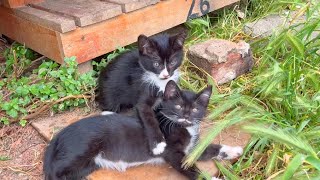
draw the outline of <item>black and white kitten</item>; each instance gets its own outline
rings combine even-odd
[[[84,178],[93,171],[100,168],[107,168],[121,171],[125,171],[127,167],[137,166],[143,164],[157,164],[167,162],[175,169],[190,179],[197,179],[199,172],[196,166],[192,166],[186,169],[182,168],[182,162],[185,157],[192,149],[198,140],[199,134],[199,124],[205,114],[211,92],[211,86],[197,94],[187,91],[181,91],[173,81],[169,81],[165,89],[163,101],[157,111],[161,129],[166,139],[167,145],[163,153],[159,155],[150,155],[148,146],[142,125],[138,119],[111,112],[104,111],[102,115],[83,119],[70,125],[57,134],[46,149],[44,160],[44,172],[46,180],[72,180]],[[239,157],[242,153],[242,147],[232,147],[224,145],[212,144],[205,151],[201,156],[199,160],[208,160],[213,158],[222,159],[231,159]]]
[[[177,35],[169,36],[166,34],[162,34],[151,38],[141,35],[138,38],[138,49],[122,54],[113,61],[103,70],[99,76],[99,94],[97,99],[101,106],[102,110],[108,111],[119,112],[126,110],[127,108],[136,107],[139,116],[144,127],[144,131],[147,137],[147,141],[150,149],[154,155],[162,153],[166,144],[163,135],[158,127],[158,123],[156,119],[152,108],[157,101],[157,99],[163,91],[168,81],[172,80],[177,82],[179,77],[179,72],[178,67],[182,64],[183,56],[183,44],[187,34],[183,32]]]

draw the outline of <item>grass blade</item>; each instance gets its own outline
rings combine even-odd
[[[300,154],[297,154],[290,162],[287,167],[282,177],[283,180],[288,180],[292,177],[293,177],[294,174],[303,162],[305,158],[304,155]]]
[[[288,41],[291,45],[296,51],[297,53],[298,51],[297,55],[298,53],[302,58],[304,55],[305,49],[303,44],[301,40],[298,38],[294,36],[289,32],[287,32],[286,36]]]
[[[295,134],[291,134],[286,131],[282,129],[275,129],[267,128],[264,126],[244,126],[243,129],[253,134],[255,134],[263,137],[267,137],[274,140],[284,144],[288,146],[297,148],[303,151],[308,154],[313,155],[311,156],[317,157],[317,155],[311,146],[307,142],[307,141],[301,139]]]
[[[311,156],[308,156],[305,160],[305,161],[314,167],[319,171],[320,171],[320,160],[315,158]]]
[[[228,169],[223,166],[220,162],[216,161],[215,162],[216,165],[223,175],[227,177],[228,179],[233,180],[237,180],[241,179],[241,178],[237,176],[232,172]]]
[[[268,160],[266,168],[266,176],[270,176],[277,165],[277,157],[279,153],[278,149],[279,148],[275,147],[272,153],[270,158]]]

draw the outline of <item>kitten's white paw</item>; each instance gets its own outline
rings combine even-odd
[[[114,112],[108,111],[103,111],[102,110],[101,115],[107,116],[105,115],[110,115],[114,114]]]
[[[165,148],[167,144],[165,142],[162,142],[158,143],[154,149],[152,151],[154,155],[158,155],[164,152]]]
[[[212,177],[211,180],[223,180],[221,179],[216,177]]]
[[[220,149],[219,158],[222,159],[226,159],[228,160],[237,158],[241,156],[243,152],[243,148],[239,146],[234,147],[225,145],[222,145],[222,148]]]

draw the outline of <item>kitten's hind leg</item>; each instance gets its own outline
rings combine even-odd
[[[223,159],[228,160],[237,158],[241,156],[243,152],[243,148],[238,146],[234,147],[226,145],[212,144],[211,143],[202,154],[199,159],[200,161],[203,160],[207,160],[215,158],[218,159]]]

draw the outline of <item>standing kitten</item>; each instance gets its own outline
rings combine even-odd
[[[134,50],[121,55],[107,66],[101,73],[99,77],[99,93],[98,100],[103,110],[108,111],[120,112],[128,108],[135,106],[137,109],[138,115],[142,122],[144,127],[144,131],[147,137],[147,141],[149,145],[149,149],[156,155],[162,153],[166,144],[163,135],[158,127],[158,123],[156,119],[152,108],[155,104],[157,99],[163,91],[168,81],[172,80],[178,82],[179,74],[178,68],[181,64],[183,59],[183,45],[186,37],[186,33],[182,33],[174,36],[169,36],[165,34],[159,35],[151,38],[141,35],[138,38],[138,50]]]
[[[114,169],[120,171],[125,171],[127,167],[137,166],[143,164],[157,164],[167,162],[175,169],[190,179],[195,180],[199,175],[199,170],[195,165],[185,169],[182,168],[182,162],[185,157],[193,148],[198,141],[199,131],[199,123],[204,117],[211,93],[211,87],[206,88],[201,92],[197,94],[187,91],[181,91],[173,81],[170,81],[165,88],[164,99],[157,111],[157,116],[159,119],[160,127],[166,138],[167,146],[161,155],[150,155],[144,132],[143,127],[138,119],[110,112],[104,112],[99,116],[83,119],[70,125],[57,134],[46,149],[44,161],[44,172],[46,180],[58,180],[62,179],[73,180],[80,179],[87,176],[93,171],[100,168]],[[208,160],[213,158],[222,159],[231,159],[239,157],[242,153],[242,148],[223,145],[211,144],[201,156],[199,160]]]

